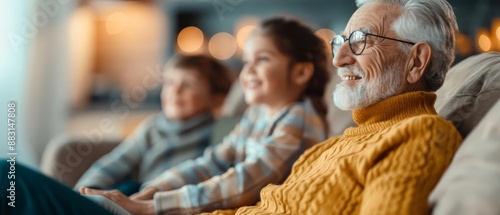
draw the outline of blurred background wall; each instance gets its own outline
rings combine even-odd
[[[0,138],[7,139],[7,106],[10,101],[16,102],[16,135],[18,159],[33,166],[37,166],[47,143],[56,136],[63,134],[88,138],[96,142],[109,137],[122,138],[129,134],[143,118],[160,110],[159,96],[161,79],[160,73],[166,60],[175,53],[192,54],[202,53],[211,55],[229,65],[236,75],[241,68],[241,53],[245,39],[260,20],[277,15],[286,15],[299,17],[308,23],[327,44],[335,33],[342,31],[351,15],[356,9],[354,0],[134,0],[28,0],[24,1],[1,1],[0,6],[0,75],[1,79],[0,110],[0,130]],[[455,9],[460,31],[457,37],[457,62],[471,55],[488,51],[500,51],[500,0],[449,0]],[[0,147],[0,157],[8,157],[8,145],[3,143]]]

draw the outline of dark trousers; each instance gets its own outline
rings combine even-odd
[[[124,195],[129,196],[138,192],[139,192],[141,184],[141,183],[135,181],[129,180],[122,182],[119,183],[115,186],[110,189],[116,189],[122,192]]]
[[[92,201],[82,196],[68,187],[38,172],[17,163],[12,167],[10,163],[5,160],[0,160],[0,214],[10,215],[11,214],[24,214],[28,215],[39,214],[66,215],[95,214],[110,215],[111,213]],[[15,207],[9,206],[9,203],[14,201]],[[13,169],[16,173],[11,173]],[[14,180],[11,175],[15,175]]]

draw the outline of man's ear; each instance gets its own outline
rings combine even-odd
[[[292,72],[292,80],[295,84],[300,86],[305,85],[306,85],[311,78],[314,72],[314,66],[312,62],[299,62],[301,63],[296,63],[294,68]]]
[[[413,46],[410,52],[410,54],[408,64],[408,68],[407,81],[412,84],[416,83],[420,80],[428,66],[430,62],[432,56],[432,52],[431,47],[428,43],[417,43],[417,44]]]

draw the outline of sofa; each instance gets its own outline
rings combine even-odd
[[[464,139],[463,144],[458,150],[451,164],[429,198],[429,203],[433,209],[432,214],[500,214],[500,189],[500,53],[490,52],[468,57],[451,68],[442,87],[436,92],[438,96],[435,106],[438,113],[453,123]],[[99,144],[90,143],[86,139],[62,136],[51,141],[45,151],[42,160],[42,172],[70,186],[74,185],[78,179],[93,162],[119,144],[121,140],[117,139],[102,140]],[[240,89],[237,93],[230,93],[228,106],[223,109],[236,111],[223,118],[217,122],[213,142],[218,143],[222,138],[237,122],[245,106],[241,104],[242,93]],[[328,105],[328,114],[327,119],[330,129],[330,135],[338,135],[346,128],[354,124],[350,112],[340,110],[333,105],[331,93],[326,93],[325,100]],[[326,92],[332,92],[335,85],[339,80],[332,71],[332,78]],[[89,153],[81,153],[83,147],[90,144],[95,148]]]
[[[436,215],[463,215],[478,214],[487,215],[500,214],[500,91],[500,53],[492,52],[472,56],[453,66],[448,73],[442,88],[437,91],[438,97],[436,108],[439,114],[452,121],[465,140],[456,153],[450,165],[429,197],[429,203],[433,209],[432,213]]]
[[[109,152],[115,147],[122,142],[123,139],[117,137],[113,138],[104,138],[98,141],[88,139],[84,137],[62,134],[52,139],[48,144],[43,154],[40,169],[46,175],[70,187],[73,187],[86,170],[96,161],[101,157]],[[239,120],[241,116],[224,116],[219,119],[214,126],[210,143],[211,145],[220,143],[225,135],[230,131]]]

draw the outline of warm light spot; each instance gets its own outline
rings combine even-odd
[[[221,32],[214,35],[210,40],[208,46],[209,51],[214,58],[221,60],[225,60],[233,56],[236,50],[237,46],[236,39],[230,34],[225,32]]]
[[[491,47],[492,44],[490,39],[487,35],[483,34],[481,34],[478,39],[478,44],[480,49],[484,52],[489,51]]]
[[[335,32],[329,29],[323,28],[318,30],[315,33],[316,35],[325,41],[329,43],[332,39],[335,34]]]
[[[123,31],[125,28],[127,21],[127,17],[124,13],[120,12],[115,12],[108,16],[106,22],[106,29],[108,33],[112,35],[117,34]]]
[[[492,19],[491,28],[491,34],[490,38],[492,43],[492,49],[491,47],[490,51],[500,51],[500,17],[499,17]]]
[[[456,36],[456,49],[457,53],[463,56],[467,56],[471,54],[472,52],[472,47],[470,39],[467,35],[460,33],[459,32]]]
[[[492,20],[491,30],[492,38],[494,35],[499,43],[500,41],[500,18],[496,18]]]
[[[185,52],[194,52],[198,50],[202,45],[204,40],[203,36],[203,32],[198,28],[193,26],[189,26],[180,31],[177,38],[177,43],[180,49]]]
[[[235,23],[233,31],[234,32],[236,33],[237,32],[244,27],[249,26],[258,26],[260,22],[260,18],[258,17],[251,16],[247,16],[240,19]]]
[[[330,42],[333,38],[335,34],[335,32],[329,29],[323,28],[316,31],[315,34],[323,40],[325,44],[327,54],[331,54]]]
[[[249,35],[254,31],[256,27],[253,25],[249,25],[241,28],[238,32],[236,36],[237,43],[240,48],[243,49],[246,41]]]
[[[500,39],[500,24],[496,29],[496,36],[499,41]]]
[[[497,51],[500,51],[500,24],[496,29],[495,36],[496,34],[496,41],[493,42],[495,42],[497,47]]]

